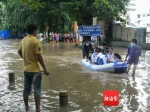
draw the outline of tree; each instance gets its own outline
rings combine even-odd
[[[34,22],[38,24],[39,25],[41,30],[44,30],[44,23],[47,22],[50,29],[50,31],[59,32],[67,32],[69,31],[69,27],[75,19],[78,23],[80,25],[91,25],[92,23],[92,18],[96,16],[97,16],[99,20],[111,21],[114,20],[125,22],[125,20],[119,16],[121,15],[119,14],[125,14],[126,12],[126,8],[125,8],[129,0],[20,0],[20,2],[9,0],[2,0],[6,5],[6,7],[5,14],[6,20],[9,13],[8,12],[15,11],[14,16],[12,15],[14,22],[9,22],[12,24],[14,23],[15,25],[22,26],[26,26],[23,24],[26,24],[34,20]],[[20,24],[19,22],[20,25],[18,25],[18,18],[20,19],[20,16],[22,17]],[[19,15],[17,13],[17,11],[19,11]],[[23,18],[28,18],[24,20]],[[17,18],[16,15],[19,16]],[[13,6],[13,11],[12,9]],[[8,13],[7,15],[6,12]],[[10,17],[9,20],[10,21]]]
[[[119,21],[124,22],[122,18],[121,19],[120,14],[125,14],[126,12],[126,6],[129,1],[130,0],[19,0],[24,3],[27,2],[31,7],[37,3],[42,5],[38,5],[43,7],[47,5],[44,5],[48,3],[49,7],[53,7],[54,4],[55,6],[55,8],[51,8],[51,11],[56,12],[56,10],[58,11],[59,9],[64,11],[69,14],[71,18],[79,20],[82,18],[82,24],[90,24],[91,22],[89,18],[89,17],[93,16],[92,17],[96,16],[101,20],[105,19],[114,20],[121,20]],[[35,8],[34,6],[33,9]]]
[[[59,15],[55,17],[62,16],[60,15],[64,13],[67,15],[67,19],[72,20],[77,20],[80,26],[81,25],[92,25],[92,18],[96,16],[100,20],[110,21],[114,20],[119,21],[124,23],[125,21],[125,19],[121,18],[120,14],[125,14],[126,12],[126,6],[129,1],[130,0],[20,0],[21,2],[25,2],[32,5],[32,3],[37,2],[43,6],[43,7],[47,6],[43,4],[49,4],[49,7],[51,7],[49,11],[50,12],[49,14],[57,15],[58,12],[61,14]],[[59,19],[60,21],[62,20],[60,19]],[[56,21],[53,22],[56,23]]]
[[[38,25],[40,29],[40,30],[42,33],[45,29],[45,23],[48,22],[48,25],[50,29],[50,31],[59,32],[68,32],[69,30],[69,25],[72,24],[72,21],[68,13],[60,9],[61,8],[56,9],[56,7],[62,7],[60,3],[59,6],[56,4],[51,4],[48,2],[42,2],[34,1],[30,0],[26,2],[18,2],[18,0],[5,0],[1,2],[3,2],[5,6],[3,13],[4,19],[3,24],[4,24],[3,28],[6,29],[10,30],[14,32],[19,31],[24,31],[24,30],[29,23],[34,23]],[[48,6],[53,5],[50,7]]]
[[[35,18],[34,20],[34,15],[32,15],[32,13],[26,5],[21,3],[18,3],[18,0],[7,0],[7,2],[4,2],[5,6],[3,13],[3,29],[7,29],[13,32],[18,33],[16,32],[21,32],[25,31],[25,29],[27,25],[28,24],[34,22],[36,22]]]

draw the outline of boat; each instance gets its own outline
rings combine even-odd
[[[120,62],[110,63],[103,65],[95,65],[91,63],[89,63],[91,62],[86,59],[83,59],[82,61],[82,65],[89,69],[93,71],[98,71],[109,72],[118,73],[122,73],[126,72],[127,68],[127,64],[124,62]]]

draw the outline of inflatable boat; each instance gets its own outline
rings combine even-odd
[[[90,61],[88,61],[85,59],[82,60],[82,65],[93,71],[98,71],[111,72],[118,73],[122,73],[126,72],[127,66],[128,65],[124,62],[120,62],[110,63],[103,65],[95,65],[90,63]]]

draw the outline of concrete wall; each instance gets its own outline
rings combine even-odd
[[[116,28],[113,28],[113,38],[116,39],[116,38],[121,40],[125,40],[123,41],[113,41],[108,43],[108,45],[122,47],[128,47],[126,46],[130,45],[131,40],[134,38],[138,39],[137,40],[137,43],[140,47],[141,45],[141,48],[146,50],[150,50],[150,43],[146,43],[146,28],[126,28],[121,26],[117,26]],[[114,38],[114,32],[116,33]],[[120,28],[122,27],[122,29]]]
[[[113,41],[106,44],[110,46],[122,47],[127,48],[130,44],[130,42],[126,42],[118,41]],[[150,44],[148,43],[144,43],[146,44],[142,44],[140,45],[142,49],[149,50],[150,50]]]
[[[109,21],[97,21],[97,25],[101,25],[101,32],[104,33],[106,38],[110,38],[111,36],[111,31],[112,33],[111,28],[111,22]]]
[[[112,39],[117,40],[112,42],[107,43],[107,45],[122,47],[127,47],[130,43],[132,39],[136,38],[137,39],[137,43],[140,47],[141,46],[142,49],[150,50],[150,43],[146,43],[146,28],[142,27],[126,27],[119,24],[114,24],[112,25],[112,29],[111,31],[113,32],[111,32]],[[106,38],[109,37],[109,38],[111,37],[107,36],[107,33],[111,33],[108,31],[109,26],[108,23],[107,23],[103,21],[99,21],[96,23],[102,26],[101,29],[102,27],[101,32],[103,32],[105,34]]]
[[[113,24],[112,29],[112,38],[117,40],[130,41],[134,38],[135,38],[136,30],[137,29],[131,29],[133,28],[129,27],[122,26],[118,24]]]

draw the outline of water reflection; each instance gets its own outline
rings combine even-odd
[[[53,74],[49,77],[43,75],[43,83],[42,81],[43,89],[43,93],[41,101],[42,112],[68,112],[72,111],[79,112],[136,112],[149,112],[150,108],[150,95],[149,97],[150,91],[149,85],[150,83],[150,77],[148,72],[150,64],[149,52],[143,51],[142,56],[140,59],[141,61],[138,67],[135,78],[132,78],[130,72],[129,75],[123,74],[118,74],[102,72],[93,72],[82,66],[81,63],[82,58],[81,49],[80,49],[72,43],[49,43],[43,42],[42,44],[43,52],[43,56],[48,69]],[[23,79],[23,73],[22,69],[23,67],[22,60],[17,53],[17,48],[21,40],[4,40],[0,42],[0,63],[1,67],[0,78],[0,112],[10,111],[19,112],[23,112],[24,106],[22,97]],[[113,89],[120,91],[120,102],[119,106],[115,107],[104,107],[102,101],[102,94],[104,90],[108,90]],[[60,108],[58,99],[59,99],[58,92],[65,90],[69,92],[69,96],[68,97],[69,103],[67,108]],[[15,81],[12,85],[8,83],[8,74],[9,70],[13,70],[15,74]],[[31,94],[29,98],[30,111],[32,112],[35,110],[33,94]],[[123,57],[125,57],[126,49],[118,48],[114,48],[114,52],[120,52]]]

